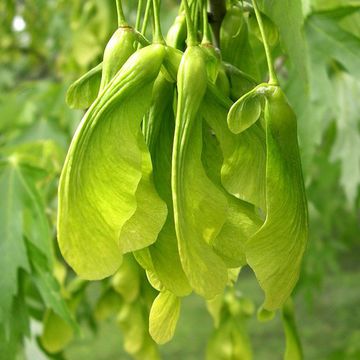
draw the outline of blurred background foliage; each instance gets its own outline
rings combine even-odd
[[[70,83],[101,61],[103,49],[116,27],[116,9],[114,0],[1,0],[0,5],[0,272],[0,359],[8,359],[17,352],[17,359],[129,359],[122,349],[123,336],[112,316],[106,321],[95,310],[104,291],[108,291],[107,282],[85,283],[76,278],[61,260],[55,239],[57,181],[71,137],[82,115],[81,111],[70,110],[65,103],[65,94]],[[306,359],[360,359],[359,261],[360,207],[360,0],[304,0],[288,1],[262,0],[262,9],[278,26],[281,43],[273,50],[278,56],[276,62],[281,81],[298,116],[299,135],[310,210],[310,238],[300,282],[296,290],[297,319]],[[175,339],[160,349],[166,359],[199,359],[204,356],[207,340],[213,332],[211,319],[200,299],[194,295],[185,301]],[[253,314],[247,321],[255,359],[280,359],[284,344],[280,317],[262,325]],[[45,350],[46,339],[39,337],[51,317],[58,318],[56,331],[62,331],[68,345],[64,352],[53,356]],[[258,306],[261,302],[261,293],[250,271],[245,268],[235,287]],[[178,5],[176,0],[162,0],[163,31],[167,30],[176,16]],[[137,1],[124,1],[128,21],[134,25]],[[260,43],[252,40],[259,69],[264,69],[264,58]],[[46,346],[56,350],[57,344],[51,343]],[[80,326],[74,325],[74,313]]]

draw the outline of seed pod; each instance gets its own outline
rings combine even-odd
[[[146,279],[142,270],[134,261],[133,264],[137,269],[137,274],[140,275],[140,290],[135,298],[122,301],[116,320],[123,333],[124,343],[124,349],[131,354],[134,359],[139,359],[160,360],[159,353],[156,344],[152,339],[148,331],[149,327],[148,316],[149,318],[149,308],[154,301],[157,293],[150,285]],[[125,291],[124,285],[126,285],[125,276],[122,280],[121,290]],[[128,282],[127,286],[131,286],[131,278],[128,278]],[[131,277],[131,273],[127,274]]]
[[[135,354],[140,351],[143,346],[147,336],[147,323],[146,314],[144,310],[144,305],[140,301],[136,301],[132,303],[124,303],[123,307],[119,313],[117,318],[117,322],[122,331],[124,338],[124,350],[130,354]]]
[[[123,252],[126,253],[138,250],[146,247],[155,242],[160,230],[163,225],[166,218],[167,210],[165,203],[159,197],[154,184],[151,157],[143,136],[139,131],[137,138],[137,143],[138,147],[141,152],[141,171],[142,175],[137,187],[135,196],[136,198],[136,209],[131,218],[126,221],[120,232],[119,241],[122,245]]]
[[[143,122],[143,131],[145,140],[149,149],[151,153],[153,153],[156,145],[156,143],[159,139],[159,132],[163,121],[168,121],[173,122],[173,112],[172,107],[174,95],[174,85],[167,80],[162,73],[160,73],[154,84],[150,109]]]
[[[235,101],[237,100],[256,86],[257,82],[249,75],[240,70],[233,65],[227,62],[223,63],[226,70],[226,73],[229,79],[230,85],[230,95],[231,99]]]
[[[100,89],[100,93],[120,69],[130,56],[136,51],[138,38],[136,33],[132,27],[128,26],[120,26],[114,33],[111,37],[105,48],[103,58],[103,66],[101,82]]]
[[[121,296],[111,288],[108,288],[100,297],[97,302],[94,311],[94,316],[97,321],[103,321],[108,319],[114,316],[120,309],[123,303]]]
[[[224,190],[221,185],[220,176],[221,159],[218,168],[218,149],[214,150],[211,145],[214,136],[205,129],[202,153],[202,162],[207,175],[228,200],[229,207],[228,208],[226,221],[222,227],[220,232],[217,236],[211,243],[214,250],[221,258],[228,267],[237,267],[245,264],[245,257],[244,248],[246,240],[258,229],[262,222],[255,213],[253,206],[233,197]],[[215,120],[219,127],[224,126],[227,133],[232,137],[226,125],[226,115],[228,107],[221,111],[213,111],[217,99],[211,99],[211,105],[206,101],[204,112]],[[169,266],[164,274],[170,281],[165,284],[165,277],[162,281],[167,289],[169,289],[179,296],[182,294],[178,291],[184,291],[182,287],[172,285],[179,282],[171,275],[175,273],[174,266]],[[166,263],[167,256],[165,254],[170,254],[170,237],[162,247],[163,254],[158,251],[158,257],[154,259],[154,267],[159,263]],[[170,229],[166,223],[159,236],[157,242],[149,249],[159,249],[160,240],[163,234],[167,233]],[[243,135],[239,142],[244,149],[249,149],[248,143],[242,141]],[[162,177],[155,182],[160,182],[166,187],[166,180]],[[162,141],[168,137],[165,132],[158,141]],[[243,173],[247,183],[248,172],[244,171]],[[167,151],[160,150],[159,153],[163,154]],[[161,161],[162,166],[168,161]],[[255,154],[258,150],[255,145]],[[230,159],[235,158],[229,154]],[[174,254],[170,258],[175,259]],[[243,159],[239,158],[240,164]],[[255,169],[257,170],[256,163],[255,161]],[[258,173],[254,173],[258,178]],[[235,167],[234,173],[237,172]],[[162,98],[166,98],[163,94]],[[253,161],[250,165],[253,166]]]
[[[229,78],[228,77],[225,69],[223,65],[224,64],[222,64],[219,69],[215,84],[216,86],[225,97],[229,97],[231,93],[230,86]]]
[[[241,70],[252,76],[253,78],[258,79],[259,75],[258,67],[248,37],[248,30],[246,22],[244,18],[243,11],[239,6],[233,5],[228,10],[222,22],[220,33],[220,46],[222,53],[223,60],[232,64]]]
[[[265,163],[266,159],[265,138],[265,133],[259,122],[250,127],[249,129],[239,134],[233,134],[229,129],[226,123],[227,114],[232,104],[232,102],[226,98],[213,87],[209,87],[204,100],[202,111],[207,122],[214,132],[219,142],[224,159],[221,169],[221,182],[228,192],[238,198],[251,203],[263,209],[265,208]]]
[[[254,206],[239,199],[228,193],[223,187],[221,183],[221,167],[223,163],[223,156],[218,142],[211,130],[206,124],[204,124],[203,133],[203,141],[202,160],[205,171],[209,177],[227,199],[228,205],[226,220],[218,234],[211,244],[214,250],[222,259],[228,268],[237,268],[246,264],[245,249],[245,245],[248,238],[254,234],[262,224],[262,222],[255,212]],[[212,116],[218,116],[215,112]]]
[[[162,68],[162,72],[163,74],[169,82],[174,83],[175,83],[177,79],[177,75],[181,60],[183,53],[183,52],[170,46],[166,46],[166,55],[164,59],[164,63]]]
[[[278,30],[276,26],[271,20],[268,16],[263,13],[261,13],[261,17],[268,44],[273,47],[276,46],[279,40],[279,35]],[[263,41],[257,19],[256,18],[255,14],[252,10],[249,14],[248,19],[249,27],[251,31],[261,42]]]
[[[215,83],[216,79],[217,79],[219,70],[221,65],[221,56],[220,51],[216,48],[210,43],[209,42],[205,42],[200,45],[200,46],[203,50],[206,56],[205,55],[206,62],[206,66],[208,78],[211,83]]]
[[[181,13],[176,17],[174,22],[169,29],[166,38],[166,43],[170,46],[183,51],[185,50],[186,44],[185,42],[187,34],[186,21],[185,15]]]
[[[174,115],[173,106],[175,86],[167,81],[161,72],[154,84],[152,102],[149,113],[145,117],[145,124],[143,128],[146,141],[151,153],[154,170],[154,182],[161,198],[166,202],[168,209],[168,216],[164,225],[159,234],[156,242],[148,248],[152,266],[147,265],[146,269],[156,274],[163,287],[178,296],[184,296],[189,294],[191,290],[181,265],[174,224],[173,214],[172,207],[173,209],[171,190],[171,161],[174,130]]]
[[[204,53],[199,46],[190,46],[186,50],[182,58],[178,74],[178,96],[174,139],[172,159],[172,191],[175,226],[181,261],[186,275],[193,290],[206,298],[212,298],[223,290],[227,281],[227,271],[224,263],[219,256],[215,254],[210,244],[217,235],[225,221],[227,204],[226,198],[209,179],[206,174],[201,162],[202,142],[202,118],[199,111],[208,83]]]
[[[266,93],[265,115],[266,141],[266,219],[263,225],[246,244],[246,252],[248,264],[252,267],[259,282],[265,293],[264,309],[271,311],[281,307],[290,295],[299,277],[301,262],[307,241],[308,231],[307,206],[297,139],[296,118],[283,93],[279,87],[273,86]]]
[[[151,45],[138,51],[131,56],[101,96],[97,98],[82,120],[71,143],[61,175],[59,187],[58,239],[60,249],[65,259],[78,275],[86,279],[101,279],[114,273],[121,264],[124,245],[119,239],[123,226],[136,210],[136,193],[142,174],[142,160],[146,147],[140,131],[140,123],[149,106],[153,84],[160,70],[165,53],[163,45]],[[152,213],[143,213],[151,238],[147,244],[154,242],[166,218],[166,206],[156,194],[153,184],[148,183],[153,206]],[[139,148],[139,139],[144,143],[145,149]],[[138,246],[134,240],[133,247]]]

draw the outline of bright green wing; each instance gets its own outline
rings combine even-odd
[[[58,240],[62,255],[80,276],[87,279],[101,279],[114,273],[121,264],[123,245],[119,240],[121,230],[126,221],[133,215],[136,209],[136,199],[135,194],[142,175],[142,149],[139,148],[138,137],[141,120],[149,106],[153,84],[160,70],[164,54],[164,48],[160,45],[153,45],[144,48],[131,56],[103,93],[93,104],[84,117],[73,138],[60,179],[59,193]]]
[[[160,293],[154,301],[151,308],[150,312],[149,321],[149,332],[153,339],[159,344],[163,344],[169,341],[173,338],[179,316],[180,312],[180,307],[181,303],[180,298],[168,291]]]
[[[98,94],[101,80],[102,68],[102,62],[96,66],[83,75],[77,80],[69,86],[66,96],[66,102],[70,108],[77,109],[87,109],[93,103],[96,98]]]
[[[256,232],[262,223],[261,219],[256,215],[254,206],[233,196],[226,191],[221,184],[220,172],[223,161],[221,150],[218,142],[208,126],[204,126],[202,160],[207,173],[209,177],[218,187],[223,192],[227,199],[228,203],[227,215],[226,220],[217,237],[213,240],[212,245],[217,254],[220,255],[228,268],[235,268],[246,264],[245,249],[245,244],[248,238]]]
[[[280,307],[290,295],[297,281],[299,276],[302,257],[306,246],[308,234],[307,203],[305,193],[297,139],[296,118],[280,88],[276,88],[271,94],[267,95],[265,109],[267,155],[266,168],[266,219],[264,224],[254,236],[247,241],[246,250],[247,261],[254,271],[259,282],[265,293],[265,300],[263,307],[267,310],[274,310]]]
[[[225,98],[212,87],[210,86],[206,94],[202,110],[205,119],[214,132],[219,142],[224,158],[221,170],[221,181],[226,190],[231,194],[238,198],[251,203],[258,207],[264,209],[265,189],[265,163],[266,159],[265,136],[264,130],[258,122],[240,134],[235,135],[228,129],[227,122],[227,114],[233,102]]]
[[[163,226],[167,216],[167,206],[161,199],[157,193],[154,185],[152,165],[150,154],[145,143],[143,136],[139,129],[138,138],[138,146],[141,151],[141,167],[142,175],[136,191],[136,199],[137,207],[135,212],[130,219],[126,222],[121,231],[120,236],[120,243],[122,244],[124,253],[139,250],[155,242],[160,231]]]
[[[220,257],[215,253],[210,245],[213,240],[218,234],[226,218],[227,200],[220,190],[211,181],[206,174],[201,161],[202,143],[202,117],[199,111],[207,85],[206,67],[203,53],[199,47],[194,46],[187,48],[183,56],[178,73],[178,98],[172,162],[172,188],[175,226],[182,265],[190,284],[195,291],[206,298],[212,298],[223,290],[227,281],[227,271],[224,263]]]

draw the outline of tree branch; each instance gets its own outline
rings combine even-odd
[[[225,0],[209,0],[210,5],[209,22],[212,28],[214,36],[214,40],[215,44],[219,49],[220,47],[220,29],[222,21],[226,13],[226,5]]]

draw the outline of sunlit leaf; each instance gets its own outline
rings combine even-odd
[[[8,315],[8,323],[1,322],[0,327],[0,352],[1,356],[8,360],[15,360],[18,350],[19,343],[24,336],[30,336],[30,324],[28,310],[23,293],[21,293],[16,296],[13,299],[12,307],[10,312]]]
[[[61,295],[60,291],[60,287],[57,281],[51,272],[51,269],[44,255],[34,246],[27,240],[27,247],[31,260],[32,276],[34,283],[47,307],[55,312],[57,316],[67,323],[69,327],[75,328],[75,323],[64,300]]]
[[[340,182],[344,189],[349,204],[353,206],[357,197],[358,192],[358,188],[360,184],[360,156],[359,151],[354,150],[360,148],[360,135],[358,130],[360,122],[360,108],[358,100],[360,95],[360,81],[355,79],[345,72],[341,72],[335,75],[334,82],[336,89],[337,115],[336,119],[337,127],[337,132],[335,142],[330,156],[333,161],[340,160],[341,164],[341,171]]]
[[[10,310],[13,296],[15,296],[18,290],[18,272],[20,268],[30,271],[26,248],[23,239],[23,199],[25,195],[25,191],[23,183],[23,175],[20,167],[15,158],[7,163],[0,165],[0,196],[2,200],[2,205],[0,209],[0,262],[2,269],[2,274],[0,283],[2,291],[0,291],[0,320],[3,322]]]

